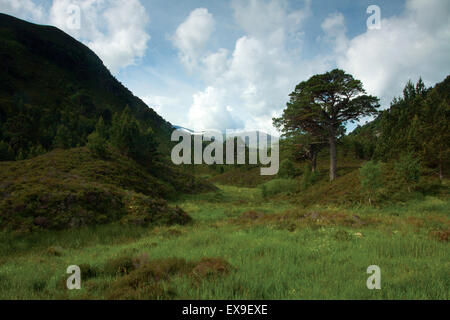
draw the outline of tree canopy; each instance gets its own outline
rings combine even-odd
[[[290,99],[285,110],[280,118],[274,119],[274,125],[282,129],[283,132],[300,133],[308,133],[314,137],[319,138],[326,138],[330,147],[330,180],[333,181],[336,177],[336,167],[337,163],[336,154],[336,139],[340,132],[340,128],[346,123],[359,120],[361,118],[367,116],[375,115],[379,106],[379,99],[373,96],[367,95],[360,80],[354,79],[352,75],[345,73],[343,70],[335,69],[329,72],[311,77],[309,80],[299,83],[290,95]]]

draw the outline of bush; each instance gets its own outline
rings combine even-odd
[[[301,190],[305,190],[307,189],[315,183],[317,179],[317,174],[316,172],[312,172],[312,167],[310,163],[309,163],[305,165],[304,173],[303,174],[300,183]]]
[[[359,171],[359,177],[361,184],[362,188],[369,197],[369,204],[376,196],[378,191],[382,185],[381,168],[381,164],[374,161],[369,161],[362,166]]]
[[[418,182],[421,174],[421,167],[420,162],[413,154],[409,153],[409,154],[404,155],[395,163],[394,167],[394,171],[396,175],[407,187],[409,192],[411,192],[411,186],[415,186]]]
[[[279,177],[284,178],[294,178],[297,174],[297,172],[292,161],[288,159],[286,159],[281,162],[280,167],[279,174],[278,172]]]
[[[88,141],[87,146],[92,154],[100,158],[105,158],[107,153],[106,140],[101,137],[96,130],[93,133],[88,136]]]
[[[275,179],[270,181],[266,183],[261,186],[263,197],[267,197],[269,195],[273,195],[283,193],[290,194],[294,193],[298,191],[298,185],[296,180],[290,179],[285,179],[279,178],[281,179]]]
[[[100,158],[105,158],[107,150],[107,140],[108,136],[107,129],[105,125],[102,117],[100,117],[96,125],[95,131],[88,136],[87,146],[92,153],[96,156]]]

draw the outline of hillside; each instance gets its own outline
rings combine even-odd
[[[183,193],[193,193],[216,189],[212,185],[173,166],[167,159],[172,126],[146,105],[113,77],[97,56],[88,48],[68,35],[54,27],[36,25],[0,13],[0,229],[28,232],[40,229],[61,229],[100,224],[119,220],[124,223],[136,225],[186,223],[191,218],[180,209],[168,207],[166,200]],[[106,137],[98,136],[100,130]]]
[[[136,225],[185,223],[191,219],[182,210],[169,207],[164,199],[169,199],[180,193],[192,193],[214,189],[210,184],[200,181],[185,173],[181,173],[162,164],[158,164],[156,170],[168,173],[158,178],[153,175],[144,167],[132,160],[112,150],[108,159],[101,160],[95,157],[85,147],[66,150],[58,149],[44,155],[23,161],[2,162],[0,166],[0,229],[11,229],[26,232],[38,229],[60,229],[97,224],[120,220],[125,223],[138,224]]]
[[[143,126],[151,127],[163,152],[167,152],[166,143],[169,139],[171,125],[150,108],[113,77],[97,55],[87,47],[55,27],[36,25],[0,13],[0,140],[9,144],[17,157],[20,151],[27,155],[32,148],[37,146],[47,151],[55,148],[55,138],[59,132],[69,132],[65,148],[85,145],[87,137],[93,130],[96,122],[101,115],[106,123],[110,123],[114,113],[119,113],[128,105],[136,118]]]

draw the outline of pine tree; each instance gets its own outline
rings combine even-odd
[[[302,82],[296,86],[295,91],[290,94],[290,100],[281,118],[274,119],[274,123],[282,126],[287,130],[307,132],[313,136],[320,137],[325,134],[330,148],[330,182],[336,178],[337,164],[337,160],[336,141],[341,127],[346,123],[350,121],[355,121],[364,116],[376,115],[378,106],[378,98],[366,95],[362,85],[361,81],[355,79],[350,75],[339,69],[336,69],[324,74],[312,76],[309,80]]]
[[[87,146],[92,153],[96,156],[100,158],[105,158],[107,153],[107,128],[104,123],[102,116],[97,123],[95,131],[88,136]]]
[[[58,126],[56,134],[53,141],[53,146],[56,148],[68,149],[68,148],[72,147],[72,141],[71,134],[69,130],[65,125],[62,124]]]

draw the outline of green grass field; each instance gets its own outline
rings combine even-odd
[[[372,207],[346,208],[323,206],[300,208],[287,196],[263,200],[260,189],[220,186],[220,191],[184,197],[171,204],[180,206],[194,219],[193,223],[183,226],[159,227],[134,227],[114,224],[63,231],[47,231],[24,236],[0,234],[0,299],[106,299],[110,298],[197,299],[449,299],[450,269],[448,238],[450,202],[432,196],[386,207],[382,209]],[[81,290],[68,290],[65,285],[67,277],[66,268],[70,265],[80,265],[82,272]],[[370,290],[366,287],[367,269],[371,264],[381,267],[381,290]]]

